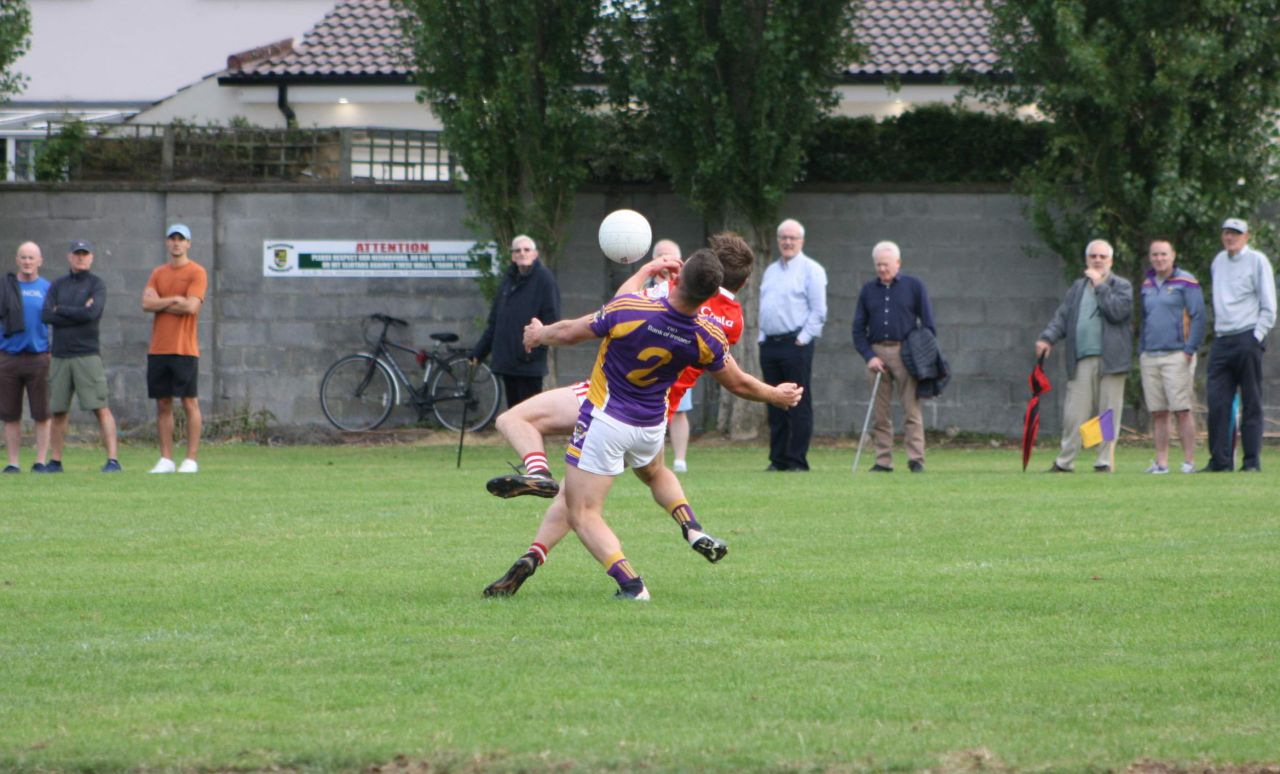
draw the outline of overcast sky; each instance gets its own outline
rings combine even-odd
[[[17,101],[157,101],[225,67],[227,56],[290,36],[296,42],[332,8],[336,0],[28,0],[34,17],[30,51],[14,67],[29,78],[27,89],[11,98]]]

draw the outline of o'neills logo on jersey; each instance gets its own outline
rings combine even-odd
[[[699,316],[710,318],[723,330],[727,331],[735,326],[736,321],[715,314],[713,309],[709,305],[705,305],[699,309]]]

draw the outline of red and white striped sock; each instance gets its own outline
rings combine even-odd
[[[533,554],[537,560],[539,567],[547,561],[549,549],[544,545],[538,542],[531,543],[528,554]]]
[[[534,451],[525,455],[523,459],[524,468],[527,475],[550,475],[546,454],[542,451]]]

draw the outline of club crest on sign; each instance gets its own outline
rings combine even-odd
[[[271,272],[284,273],[293,271],[295,267],[293,257],[293,246],[289,244],[276,244],[267,246],[269,254],[269,259],[267,263],[267,267]]]

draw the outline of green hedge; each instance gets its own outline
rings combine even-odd
[[[851,183],[864,182],[942,183],[1009,182],[1044,153],[1048,135],[1043,124],[1014,118],[960,110],[945,106],[924,106],[878,123],[871,117],[831,118],[823,123],[809,148],[802,181]]]
[[[821,122],[798,179],[802,181],[840,183],[958,183],[1011,182],[1023,168],[1042,157],[1048,137],[1043,124],[942,106],[924,106],[880,122],[870,117],[833,117]],[[588,161],[591,181],[600,184],[654,183],[668,180],[655,148],[649,143],[654,134],[647,130],[644,115],[618,116],[604,113],[599,120],[597,148]]]

